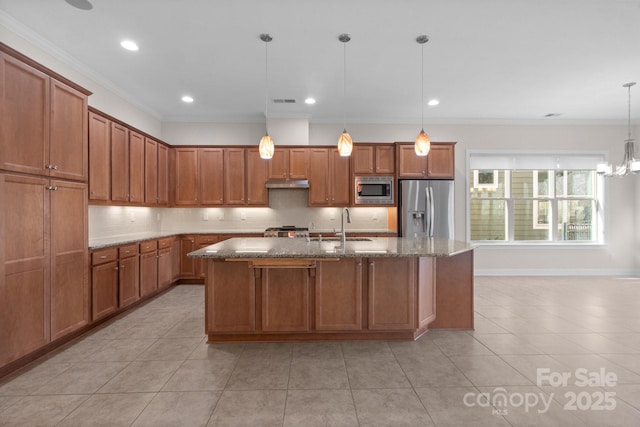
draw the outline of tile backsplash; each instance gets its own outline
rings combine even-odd
[[[292,225],[302,227],[310,227],[310,231],[329,233],[340,229],[342,208],[312,208],[308,206],[308,190],[300,189],[270,189],[269,194],[270,207],[254,208],[250,207],[228,208],[205,207],[199,208],[158,208],[111,206],[89,206],[89,238],[95,239],[147,232],[204,232],[221,233],[241,231],[250,232],[261,232],[268,227],[275,226]],[[381,207],[355,207],[350,209],[352,222],[345,225],[346,230],[351,232],[362,231],[387,231],[388,209]]]

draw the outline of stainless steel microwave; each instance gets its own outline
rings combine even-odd
[[[360,205],[365,205],[369,204],[374,205],[394,205],[394,180],[393,176],[357,176],[355,179],[355,204]]]

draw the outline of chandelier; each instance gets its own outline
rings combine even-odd
[[[628,89],[628,137],[625,141],[624,157],[622,163],[614,168],[610,163],[601,163],[597,165],[597,173],[606,177],[617,176],[625,176],[629,174],[637,174],[640,170],[640,161],[635,159],[635,153],[634,140],[631,136],[631,87],[635,85],[635,82],[630,82],[622,85]]]

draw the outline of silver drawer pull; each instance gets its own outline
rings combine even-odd
[[[105,255],[101,256],[100,255],[100,259],[104,259],[109,258]]]

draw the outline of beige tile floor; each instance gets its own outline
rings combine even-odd
[[[134,310],[0,382],[0,426],[306,426],[323,425],[400,426],[526,426],[636,426],[640,425],[640,280],[598,277],[477,277],[476,282],[476,331],[431,331],[415,342],[371,342],[207,345],[203,332],[203,287],[179,286]],[[538,380],[537,369],[546,368],[549,373],[571,375],[564,386]],[[614,382],[580,385],[581,374],[597,376],[602,372],[617,375]]]

